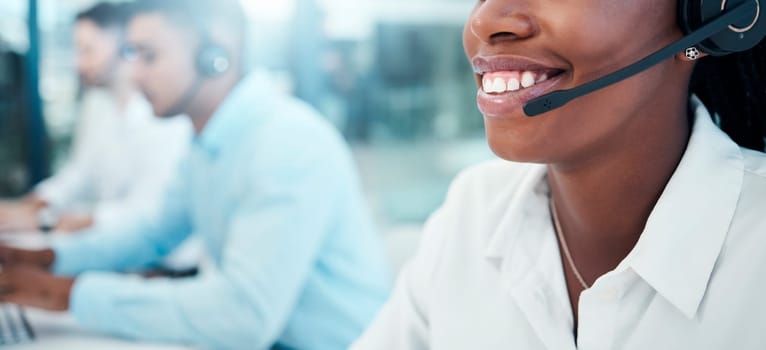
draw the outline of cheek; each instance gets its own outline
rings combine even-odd
[[[579,9],[572,8],[565,11],[551,11],[551,16],[546,16],[546,22],[551,28],[550,32],[555,34],[558,50],[573,64],[575,81],[580,82],[589,81],[634,62],[658,49],[668,42],[676,30],[675,15],[675,1],[665,0],[628,0],[624,1],[596,0],[585,2]]]
[[[102,69],[108,66],[112,62],[117,59],[118,51],[117,44],[104,38],[100,38],[99,40],[95,41],[89,52],[92,59],[91,61],[93,65],[98,67]]]
[[[167,107],[182,96],[193,82],[196,76],[196,72],[193,67],[190,59],[182,57],[168,57],[157,60],[145,73],[146,84],[156,97],[159,103],[163,104]]]
[[[624,40],[629,37],[619,28],[613,28],[610,22],[601,18],[581,17],[570,18],[565,22],[558,22],[562,27],[556,31],[562,33],[559,48],[566,56],[573,68],[575,81],[588,81],[600,75],[607,73],[619,60],[614,58],[623,57]],[[580,30],[570,30],[576,27]]]
[[[81,55],[77,57],[77,65],[80,70],[86,70],[92,65],[91,60],[88,55]]]
[[[93,67],[99,70],[104,70],[108,68],[113,59],[113,56],[108,52],[101,52],[97,55],[99,56],[94,57],[93,63]]]
[[[194,53],[190,52],[184,47],[168,47],[167,51],[159,56],[154,66],[156,74],[163,76],[170,83],[175,83],[191,81],[197,73],[194,64]]]
[[[97,58],[94,52],[91,48],[81,48],[76,57],[76,61],[79,68],[87,69],[95,65]]]

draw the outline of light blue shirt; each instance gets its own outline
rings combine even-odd
[[[307,349],[344,349],[363,331],[387,296],[389,279],[380,241],[374,235],[360,191],[354,164],[344,141],[331,126],[303,103],[274,92],[264,73],[253,73],[239,84],[196,139],[173,187],[168,190],[162,210],[155,216],[126,227],[55,241],[55,273],[66,275],[78,275],[70,299],[70,310],[81,325],[89,329],[142,340],[177,342],[217,349],[265,349],[269,347]],[[200,236],[215,267],[195,278],[183,280],[145,279],[107,272],[129,270],[156,264],[192,233]]]

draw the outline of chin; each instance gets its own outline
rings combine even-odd
[[[171,116],[168,112],[166,108],[159,107],[157,106],[153,106],[153,113],[156,117],[161,118],[167,118]]]
[[[487,128],[486,132],[488,144],[493,153],[502,159],[509,161],[525,163],[547,163],[550,157],[546,156],[549,152],[550,146],[543,142],[537,142],[531,137],[512,132],[504,132]]]
[[[509,146],[508,144],[500,142],[493,142],[489,141],[489,146],[495,155],[504,160],[521,163],[545,163],[540,155],[536,154],[533,152],[517,147]]]
[[[179,114],[168,113],[170,112],[165,112],[163,113],[155,113],[158,118],[163,119],[168,119],[178,115]]]

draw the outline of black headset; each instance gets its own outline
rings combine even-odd
[[[192,16],[199,32],[200,43],[195,53],[194,62],[195,69],[197,73],[193,80],[170,110],[181,113],[188,107],[197,96],[202,86],[203,80],[215,78],[221,76],[230,70],[231,66],[231,57],[228,51],[223,47],[212,40],[207,24],[201,16]]]
[[[678,19],[679,25],[685,34],[689,34],[726,11],[731,9],[748,1],[755,3],[755,7],[739,19],[730,23],[722,30],[697,44],[702,51],[715,56],[721,56],[731,53],[749,50],[760,42],[766,35],[766,21],[761,18],[761,0],[678,0]]]
[[[684,50],[700,51],[715,56],[720,56],[732,53],[746,51],[757,45],[766,35],[766,21],[761,14],[761,0],[678,0],[678,23],[685,36],[642,59],[621,69],[597,79],[570,89],[555,91],[531,100],[524,105],[525,115],[532,117],[560,107],[574,99],[628,78],[643,71]]]

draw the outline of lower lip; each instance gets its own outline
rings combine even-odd
[[[477,100],[478,108],[484,116],[494,118],[509,117],[522,110],[523,105],[529,101],[556,90],[557,85],[563,81],[564,73],[563,73],[539,83],[531,87],[522,89],[515,91],[509,91],[498,94],[490,94],[485,92],[480,88],[477,95]]]

